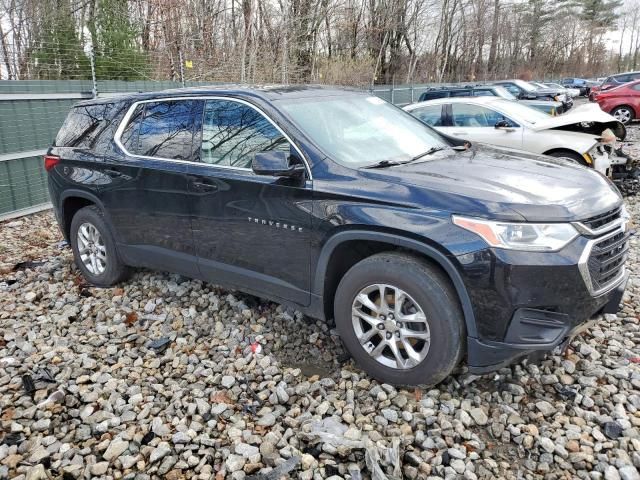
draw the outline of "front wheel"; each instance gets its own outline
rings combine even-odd
[[[552,157],[559,158],[564,158],[569,159],[583,166],[589,167],[589,165],[586,161],[581,155],[576,152],[571,151],[567,150],[562,150],[560,151],[556,151],[546,154]]]
[[[337,328],[346,347],[358,365],[373,377],[383,382],[396,385],[434,385],[446,378],[460,361],[464,351],[465,331],[462,312],[456,295],[447,278],[436,268],[410,255],[390,252],[368,257],[352,267],[341,280],[335,296],[334,311]]]
[[[611,111],[611,115],[615,117],[619,121],[625,125],[631,122],[635,118],[635,114],[632,108],[628,106],[624,105],[615,108]]]

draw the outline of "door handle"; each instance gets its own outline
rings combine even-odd
[[[104,172],[107,175],[114,178],[122,176],[123,174],[117,170],[113,169],[105,169]]]
[[[195,190],[204,191],[217,191],[219,187],[215,184],[203,182],[199,182],[195,181],[191,183]]]

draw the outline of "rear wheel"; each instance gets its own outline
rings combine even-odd
[[[70,238],[72,250],[78,267],[87,281],[94,285],[105,287],[111,286],[124,279],[128,273],[128,268],[122,262],[117,253],[114,237],[100,209],[95,206],[88,206],[79,210],[74,216],[71,223]]]
[[[633,109],[627,105],[623,105],[615,108],[611,111],[611,115],[615,117],[619,121],[624,124],[627,124],[632,121],[635,117],[635,113]]]
[[[409,255],[397,253],[382,253],[365,259],[351,268],[342,279],[335,296],[334,311],[337,328],[346,347],[360,367],[373,377],[383,382],[398,385],[434,385],[446,378],[460,361],[464,350],[465,331],[462,314],[456,295],[446,277],[436,268]]]

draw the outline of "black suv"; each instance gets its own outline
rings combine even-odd
[[[554,100],[562,103],[565,111],[569,110],[573,105],[573,99],[563,91],[553,88],[538,88],[528,82],[518,79],[491,82],[495,85],[499,85],[505,88],[520,100]]]
[[[316,319],[334,319],[344,344],[359,365],[376,378],[396,384],[433,384],[445,378],[465,356],[472,372],[489,372],[524,355],[552,349],[570,339],[596,312],[616,312],[626,283],[627,218],[619,192],[604,176],[567,161],[471,145],[443,136],[399,108],[365,92],[304,86],[253,89],[238,87],[187,89],[86,101],[74,107],[45,158],[50,193],[59,225],[71,245],[79,269],[91,284],[107,287],[125,279],[131,266],[172,271],[290,305]]]

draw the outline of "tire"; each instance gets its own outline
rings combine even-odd
[[[624,125],[629,124],[635,117],[635,113],[632,107],[626,105],[622,105],[615,108],[609,113],[613,116]]]
[[[116,245],[112,231],[105,219],[101,210],[95,206],[88,206],[81,209],[73,216],[70,233],[70,241],[76,264],[87,281],[95,286],[104,287],[112,286],[127,277],[129,270],[122,262],[116,250]],[[84,257],[80,253],[82,248]]]
[[[583,157],[577,153],[572,151],[566,150],[559,150],[561,151],[556,151],[548,153],[546,155],[557,158],[566,158],[571,160],[585,167],[589,167],[589,165]]]
[[[462,311],[456,294],[447,278],[438,270],[424,261],[403,253],[388,252],[375,255],[362,260],[351,268],[340,281],[334,300],[334,313],[336,326],[346,348],[360,367],[379,381],[395,385],[434,385],[445,379],[460,362],[463,356],[466,334]],[[412,314],[419,318],[421,309],[426,322],[404,322],[399,331],[397,319],[391,319],[392,315],[399,313],[395,309],[384,316],[380,307],[380,284],[384,285],[385,299],[389,304],[394,303],[392,294],[401,292],[407,295],[400,300],[405,315]],[[407,341],[421,358],[409,360],[406,347],[397,347]],[[355,310],[370,313],[369,317],[376,319],[372,324],[351,313]],[[390,346],[393,341],[402,363],[398,362]],[[378,313],[366,307],[367,303],[378,308]],[[364,299],[363,294],[371,301],[362,303],[358,298]],[[404,333],[413,333],[424,338],[416,338]],[[364,340],[367,336],[371,338],[360,343],[359,337]],[[428,328],[429,344],[425,340]]]

